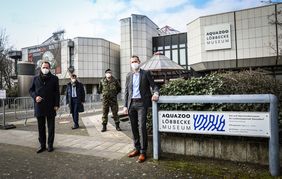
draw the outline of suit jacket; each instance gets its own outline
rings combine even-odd
[[[82,83],[81,83],[77,81],[75,82],[76,88],[77,99],[78,107],[78,111],[83,113],[84,109],[82,102],[85,102],[85,91]],[[71,105],[72,89],[72,84],[70,82],[67,84],[66,93],[66,103],[69,104],[70,110],[72,109],[71,107],[72,103]],[[70,111],[71,113],[73,112],[71,111]]]
[[[57,76],[55,76],[48,72],[46,80],[42,80],[44,79],[39,75],[34,77],[32,84],[29,90],[30,95],[34,100],[35,117],[50,116],[56,116],[56,112],[54,109],[55,106],[59,107],[60,105],[59,81]],[[41,102],[37,103],[35,99],[37,97],[35,96],[40,96],[44,99]]]
[[[144,107],[151,107],[152,105],[151,96],[152,98],[151,87],[153,92],[159,92],[158,89],[157,85],[155,85],[150,72],[140,69],[140,82],[139,87],[141,98],[143,101]],[[129,72],[127,75],[126,79],[125,90],[124,103],[124,107],[130,108],[131,101],[133,93],[133,72]]]

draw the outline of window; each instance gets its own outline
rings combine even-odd
[[[177,45],[172,45],[172,47],[173,49],[178,48]]]
[[[170,59],[172,58],[170,56],[171,54],[170,50],[166,50],[164,55]]]
[[[164,47],[160,46],[159,45],[158,50],[163,50],[163,48]]]
[[[179,44],[179,48],[184,48],[185,46],[185,44]]]
[[[177,63],[178,63],[178,50],[176,49],[174,50],[172,50],[172,60]]]
[[[186,49],[181,49],[179,50],[180,54],[180,65],[186,65]]]
[[[166,48],[164,49],[170,49],[170,46],[168,45],[164,47]]]

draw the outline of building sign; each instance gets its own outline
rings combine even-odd
[[[0,90],[0,99],[6,99],[6,90]]]
[[[231,48],[231,31],[230,24],[220,24],[218,25],[206,26],[205,29],[205,50],[209,50],[226,49]]]
[[[61,72],[61,50],[60,43],[52,43],[54,44],[42,45],[28,49],[28,61],[33,62],[36,66],[36,68],[39,68],[41,65],[42,60],[47,61],[49,61],[51,65],[51,69],[55,69],[55,73],[58,74],[62,73]]]
[[[159,111],[158,115],[159,119],[159,131],[162,132],[188,133],[201,134],[231,135],[236,136],[266,137],[270,137],[270,122],[269,113],[265,112],[230,112],[198,111]]]

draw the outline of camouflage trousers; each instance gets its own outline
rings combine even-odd
[[[111,111],[113,115],[113,118],[116,124],[119,124],[120,120],[119,122],[118,111],[118,102],[116,101],[103,100],[103,104],[102,111],[103,112],[102,119],[102,124],[107,124],[108,122],[108,118],[109,108],[111,108]]]

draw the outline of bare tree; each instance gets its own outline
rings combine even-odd
[[[12,60],[8,58],[8,53],[12,48],[13,47],[8,47],[8,36],[5,29],[0,29],[0,89],[9,89],[12,87],[11,80],[10,78],[13,72],[13,62]]]
[[[277,39],[275,44],[271,42],[269,42],[269,46],[273,51],[277,57],[277,59],[276,64],[280,62],[281,64],[282,58],[282,33],[279,33],[279,31],[282,32],[282,8],[278,9],[278,7],[279,6],[275,5],[275,12],[269,15],[268,16],[269,24],[275,27],[276,28],[275,32],[276,32],[275,36],[277,36]],[[271,0],[266,3],[270,4],[277,4]]]

